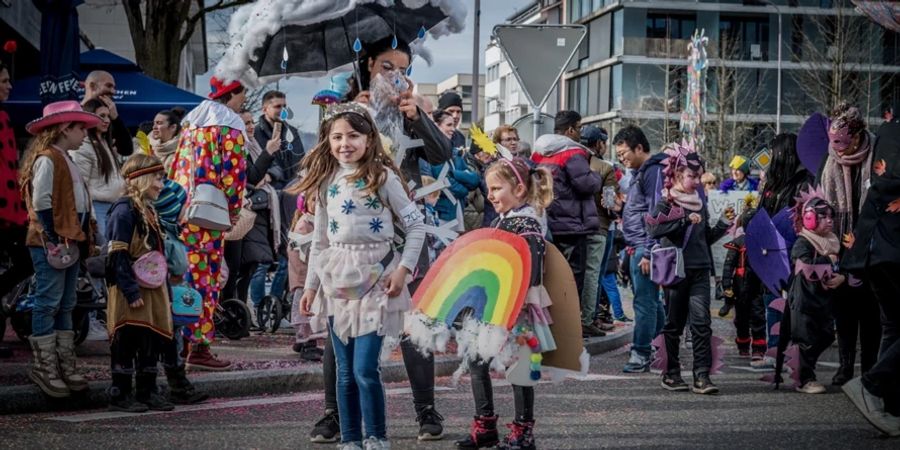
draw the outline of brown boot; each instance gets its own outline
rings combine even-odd
[[[221,360],[211,353],[208,344],[192,344],[191,351],[188,357],[186,365],[188,369],[192,369],[218,371],[228,370],[231,366],[231,362],[225,360]]]
[[[57,338],[56,333],[38,337],[28,337],[33,351],[33,364],[28,374],[30,379],[35,382],[42,391],[49,396],[56,398],[64,398],[70,396],[70,389],[61,378],[59,374],[58,359],[56,349],[56,342]]]
[[[89,386],[87,380],[81,375],[76,372],[76,364],[75,345],[74,341],[75,335],[74,331],[69,330],[65,331],[56,331],[57,343],[56,350],[59,361],[60,376],[71,392],[78,392],[87,390]]]

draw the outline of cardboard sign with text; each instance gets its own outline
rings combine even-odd
[[[729,206],[733,208],[737,217],[742,214],[744,207],[744,201],[750,191],[732,191],[725,193],[719,190],[715,190],[707,193],[710,225],[714,225],[721,216],[724,210]],[[715,277],[721,277],[724,263],[727,251],[723,246],[733,239],[733,235],[729,232],[721,239],[713,244],[711,247],[713,257]],[[758,195],[754,191],[753,195]]]

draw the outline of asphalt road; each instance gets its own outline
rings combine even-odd
[[[707,396],[663,391],[657,374],[626,375],[619,372],[626,359],[625,349],[592,358],[591,379],[538,386],[536,435],[539,449],[588,449],[613,447],[672,448],[818,448],[900,448],[900,440],[883,439],[858,413],[838,388],[829,387],[827,395],[805,395],[786,390],[774,391],[759,379],[760,375],[744,369],[748,361],[737,357],[733,345],[726,344],[725,372],[712,378],[723,390],[720,396]],[[126,416],[97,411],[8,416],[0,417],[0,448],[28,449],[171,448],[315,448],[328,449],[334,446],[309,444],[306,433],[323,408],[322,394],[313,392],[265,397],[216,400],[204,405],[180,408],[173,412]],[[448,379],[439,380],[438,409],[444,415],[447,440],[426,444],[415,442],[416,429],[409,390],[402,384],[388,386],[389,433],[394,449],[447,449],[467,431],[473,408],[467,377],[455,388]],[[508,421],[513,412],[511,388],[498,385],[495,400],[501,420]],[[833,348],[823,356],[819,369],[819,380],[828,381],[835,370],[836,353]],[[731,323],[715,318],[715,333],[731,342]]]

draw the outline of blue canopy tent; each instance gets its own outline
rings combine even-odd
[[[119,114],[127,127],[136,129],[141,122],[152,121],[157,112],[179,106],[189,110],[198,105],[204,98],[143,74],[139,66],[126,59],[105,50],[98,49],[80,53],[80,75],[82,79],[92,70],[104,70],[112,74],[115,80],[117,92],[114,98]],[[42,106],[39,92],[40,76],[23,79],[15,82],[10,96],[4,106],[15,126],[21,126],[42,115]],[[79,96],[83,95],[84,89],[82,85],[78,88]]]

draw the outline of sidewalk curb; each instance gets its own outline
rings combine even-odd
[[[287,369],[252,370],[247,371],[190,373],[189,377],[197,389],[215,398],[284,394],[303,391],[321,390],[324,383],[321,365]],[[105,407],[109,403],[106,391],[110,384],[108,380],[91,382],[89,392],[63,399],[53,399],[46,396],[34,385],[23,385],[0,388],[0,415],[48,412],[78,411]],[[585,349],[591,356],[611,351],[628,344],[632,337],[632,327],[628,326],[604,337],[587,339]],[[447,356],[437,358],[435,362],[435,377],[450,376],[459,367],[460,359],[456,357]],[[382,368],[382,377],[385,382],[404,381],[407,377],[403,363],[398,361],[385,364]],[[160,369],[159,384],[165,389],[165,378]]]

